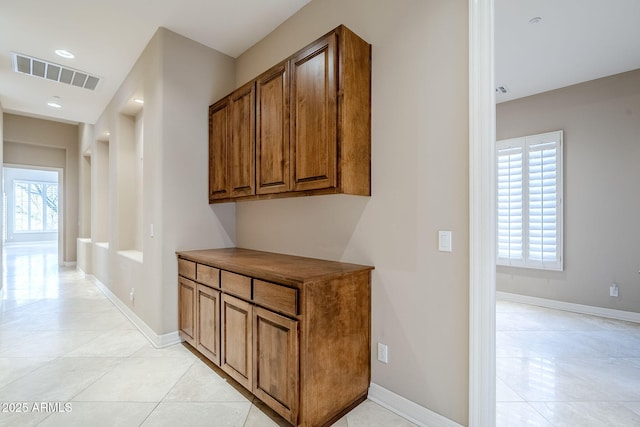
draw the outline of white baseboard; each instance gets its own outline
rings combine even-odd
[[[64,263],[63,261],[63,266],[66,267],[74,267],[78,264],[77,263],[76,261],[65,261]]]
[[[91,280],[100,290],[139,330],[149,341],[154,347],[159,348],[167,347],[182,342],[177,331],[161,335],[157,334],[109,289],[108,287],[98,280],[95,276],[84,273],[79,267],[78,270],[84,275],[86,279]]]
[[[631,322],[640,323],[640,313],[585,305],[522,295],[503,292],[496,292],[496,299],[521,303],[556,309],[578,313],[603,317]]]
[[[445,417],[415,403],[385,388],[374,383],[371,383],[369,388],[368,399],[399,415],[404,418],[420,426],[439,427],[461,427],[461,425]]]

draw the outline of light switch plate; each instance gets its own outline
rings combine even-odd
[[[444,252],[452,252],[452,232],[450,231],[439,231],[438,240],[438,247],[439,251]]]

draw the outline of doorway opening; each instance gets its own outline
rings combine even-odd
[[[26,165],[5,164],[3,168],[2,180],[3,202],[3,227],[2,244],[5,249],[37,247],[56,253],[58,257],[58,265],[63,265],[63,204],[63,169],[30,166]]]

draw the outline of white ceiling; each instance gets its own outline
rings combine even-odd
[[[95,123],[158,28],[164,27],[233,57],[236,57],[265,36],[311,0],[108,0],[104,1],[70,0],[0,0],[0,101],[6,112],[52,118],[60,121]],[[91,73],[104,79],[93,91],[12,72],[11,51],[46,60]],[[53,53],[57,48],[72,51],[77,56],[72,60],[66,60]],[[54,110],[46,104],[54,96],[60,96],[63,108]]]
[[[311,0],[120,0],[98,1],[76,0],[0,0],[0,100],[5,111],[71,122],[95,123],[158,27],[162,26],[236,58]],[[496,84],[507,86],[510,91],[507,95],[497,95],[498,102],[530,95],[605,76],[640,68],[640,0],[495,0]],[[12,72],[11,51],[47,60],[97,75],[103,79],[95,92]],[[76,59],[68,60],[55,56],[54,51],[60,47],[76,53]],[[46,104],[54,96],[60,96],[63,105],[62,109],[53,109]],[[527,22],[537,15],[543,20],[534,26]]]
[[[640,0],[495,0],[495,66],[496,86],[507,86],[510,92],[505,95],[496,94],[497,103],[640,68]],[[536,24],[529,24],[529,19],[539,16],[543,20]]]

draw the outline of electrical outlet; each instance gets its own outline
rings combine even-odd
[[[380,343],[378,343],[378,355],[377,357],[380,362],[384,363],[388,363],[388,346],[384,344]]]
[[[134,302],[134,298],[135,292],[134,288],[131,288],[130,295],[130,301],[133,303]]]
[[[618,285],[614,283],[610,286],[610,296],[613,297],[618,297],[619,294],[618,289]]]

